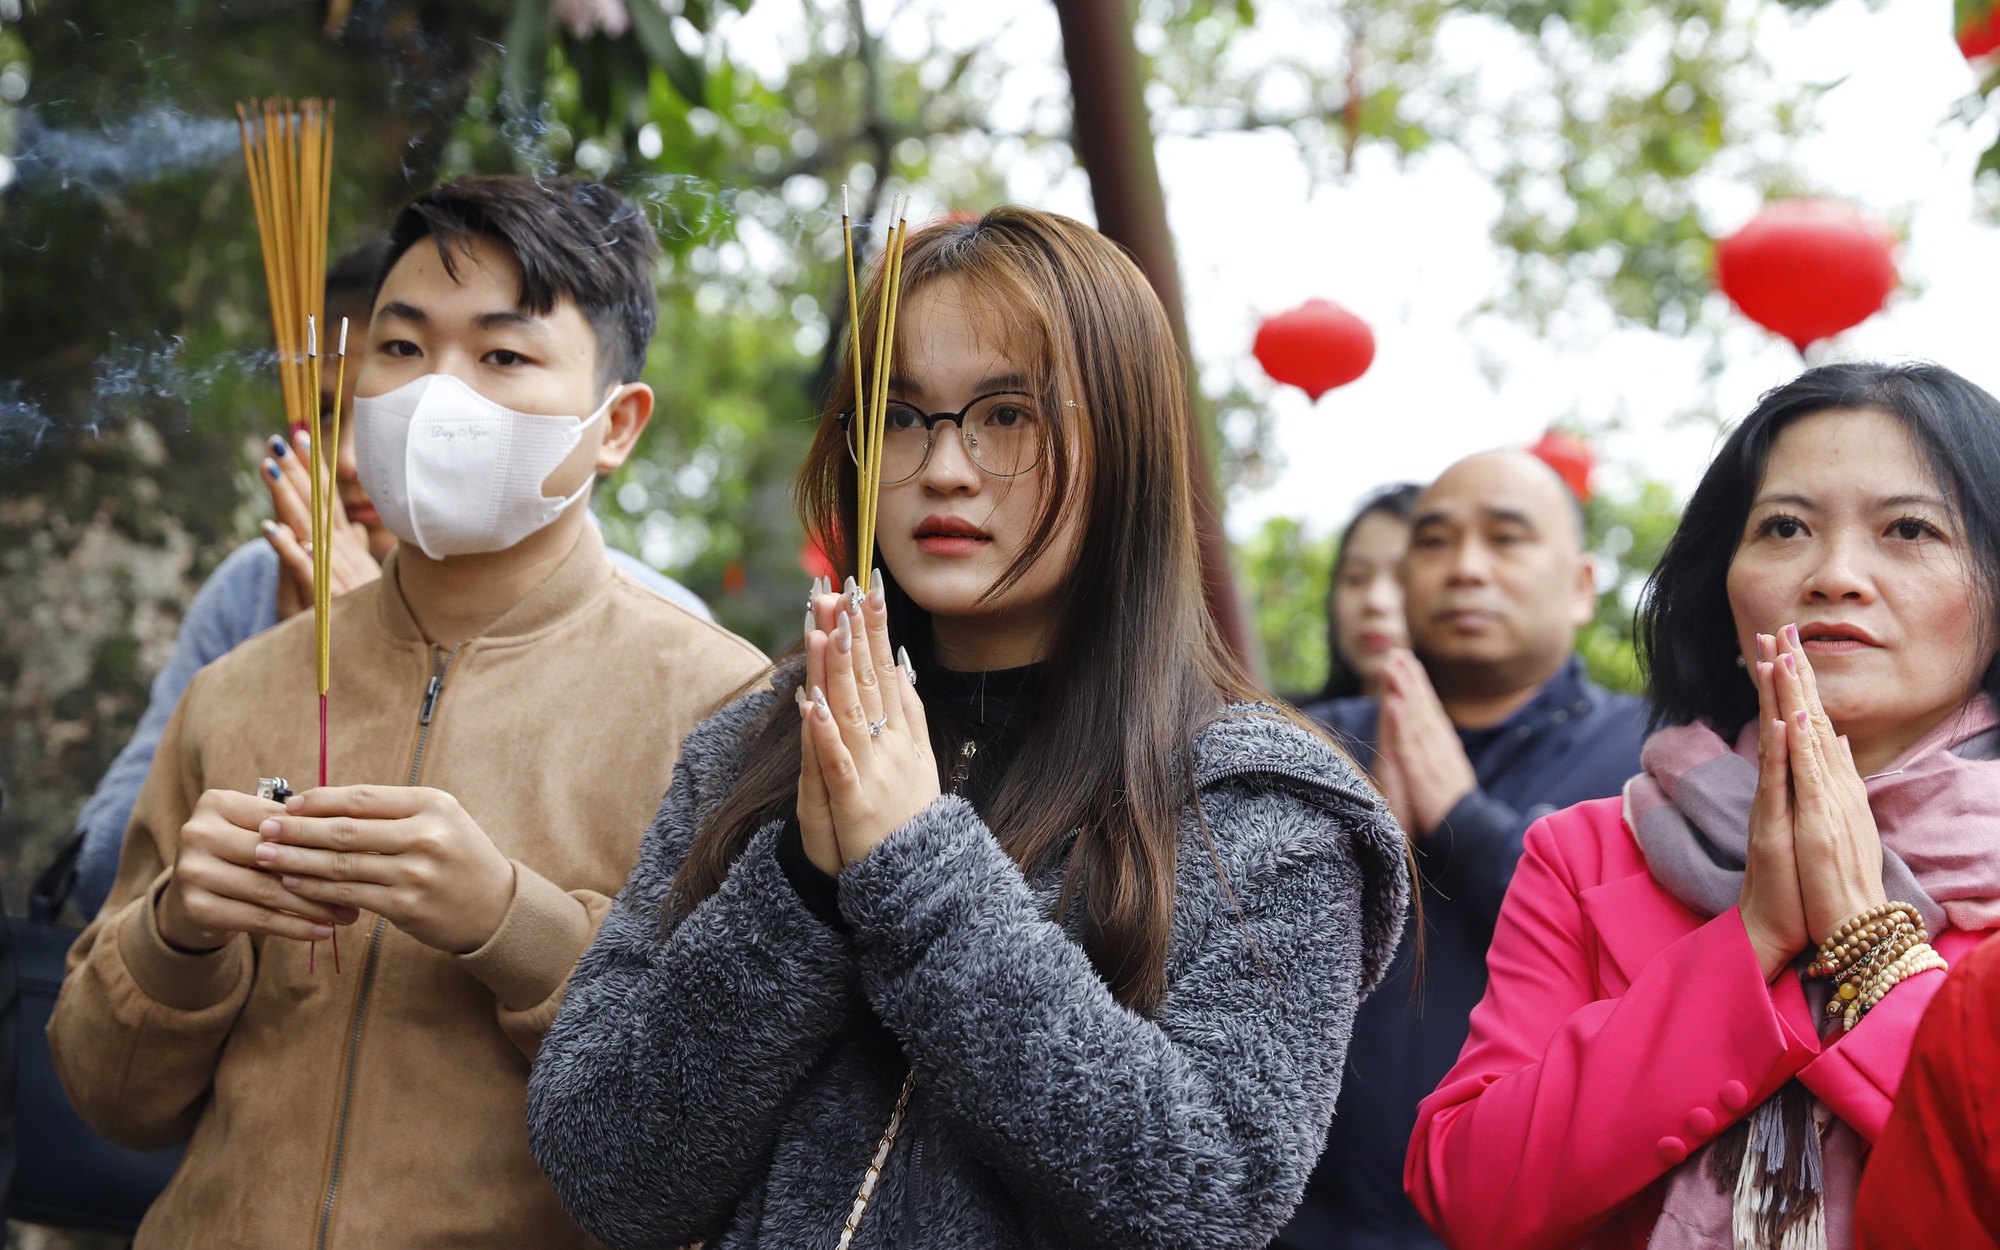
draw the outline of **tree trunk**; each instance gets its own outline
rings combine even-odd
[[[1208,450],[1194,402],[1198,394],[1176,260],[1143,92],[1144,81],[1132,32],[1133,18],[1128,0],[1055,0],[1072,89],[1074,143],[1090,181],[1098,229],[1131,252],[1163,303],[1188,369],[1190,398],[1189,454],[1205,599],[1222,639],[1254,673],[1258,668],[1257,651],[1244,607],[1236,592],[1229,549],[1214,488]]]

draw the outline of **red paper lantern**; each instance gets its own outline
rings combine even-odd
[[[1551,428],[1534,444],[1528,448],[1529,453],[1544,461],[1557,473],[1581,502],[1588,502],[1591,497],[1591,479],[1596,463],[1596,458],[1587,444],[1577,437]]]
[[[1879,310],[1898,280],[1893,257],[1894,238],[1885,226],[1840,203],[1803,199],[1772,204],[1739,231],[1716,246],[1715,282],[1749,318],[1791,341],[1802,352],[1812,343],[1851,328]]]
[[[1263,320],[1254,339],[1253,353],[1267,374],[1278,382],[1299,387],[1316,401],[1327,391],[1354,381],[1370,367],[1375,351],[1374,335],[1366,323],[1349,311],[1323,299],[1312,299],[1295,309]]]
[[[1992,0],[1954,0],[1954,31],[1956,40],[1963,56],[1969,60],[1978,59],[2000,48],[2000,4]]]

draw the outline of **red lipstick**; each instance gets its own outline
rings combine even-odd
[[[921,520],[914,530],[914,539],[919,549],[930,555],[952,557],[970,555],[988,548],[992,541],[990,534],[963,518],[942,514],[934,514]]]

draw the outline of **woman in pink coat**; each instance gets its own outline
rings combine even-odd
[[[1449,1245],[1471,1250],[1561,1246],[1805,1250],[1850,1247],[1859,1168],[1886,1118],[1920,1017],[1954,960],[2000,923],[2000,730],[1996,730],[1995,620],[2000,620],[2000,402],[1946,369],[1930,365],[1842,364],[1815,369],[1769,394],[1731,435],[1702,481],[1648,590],[1642,637],[1659,724],[1623,797],[1580,804],[1532,826],[1489,951],[1490,982],[1456,1066],[1420,1108],[1404,1176],[1412,1200]],[[1806,975],[1830,936],[1831,978]]]

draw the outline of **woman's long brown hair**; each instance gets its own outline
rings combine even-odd
[[[1051,545],[1068,517],[1079,517],[1082,528],[1027,740],[1001,782],[986,818],[1002,847],[1028,872],[1069,851],[1058,916],[1082,904],[1082,946],[1120,1002],[1143,1011],[1162,999],[1175,893],[1179,817],[1194,794],[1190,769],[1194,735],[1230,702],[1262,696],[1214,628],[1201,594],[1191,487],[1189,413],[1184,366],[1162,306],[1133,260],[1098,232],[1064,216],[1004,206],[975,221],[943,222],[913,233],[905,253],[903,307],[927,284],[952,278],[1044,393],[1044,473],[1049,495],[1026,547],[988,596],[1017,580]],[[663,924],[670,927],[720,887],[732,863],[759,829],[792,813],[796,800],[801,723],[791,698],[781,696],[747,738],[740,775],[701,827],[668,895]],[[853,572],[856,475],[837,415],[853,406],[852,382],[843,369],[794,488],[803,524]],[[901,591],[890,568],[885,578],[892,638],[907,646],[920,672],[933,662],[930,616]],[[882,273],[877,264],[855,330],[870,344]],[[930,722],[938,759],[949,762],[956,730],[934,710]]]

